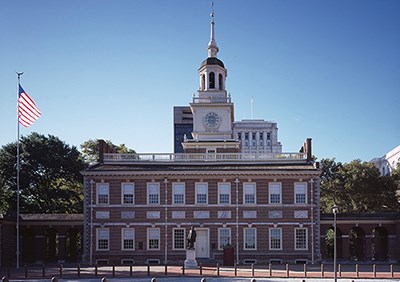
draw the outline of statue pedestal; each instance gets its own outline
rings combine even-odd
[[[184,262],[184,267],[190,269],[197,268],[198,266],[197,262],[195,258],[195,249],[187,249],[186,252],[186,260]]]

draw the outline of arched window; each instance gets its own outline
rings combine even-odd
[[[387,260],[388,256],[388,235],[387,230],[383,227],[377,227],[373,229],[372,234],[372,256],[373,260]]]
[[[205,90],[205,75],[204,73],[201,77],[201,90]]]
[[[365,233],[363,229],[359,227],[352,227],[350,231],[349,236],[350,259],[355,260],[361,260],[365,259]]]
[[[223,78],[222,74],[219,74],[219,90],[223,90]]]
[[[215,87],[215,74],[214,72],[210,72],[209,75],[209,89],[214,89]]]

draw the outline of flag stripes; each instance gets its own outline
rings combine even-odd
[[[25,127],[28,127],[34,123],[41,115],[41,113],[34,102],[21,86],[22,85],[19,85],[19,89],[18,110],[18,119],[19,123]]]

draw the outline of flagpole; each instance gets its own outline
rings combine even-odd
[[[23,73],[24,72],[20,73],[17,72],[18,79],[17,92],[17,143],[17,206],[16,227],[16,268],[19,269],[20,244],[19,225],[19,221],[20,213],[19,215],[20,203],[20,133],[19,112],[19,93],[20,81],[20,77]]]

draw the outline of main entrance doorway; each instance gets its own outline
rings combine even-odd
[[[195,229],[196,233],[196,240],[195,244],[196,258],[209,258],[209,229],[205,228],[197,228]]]

